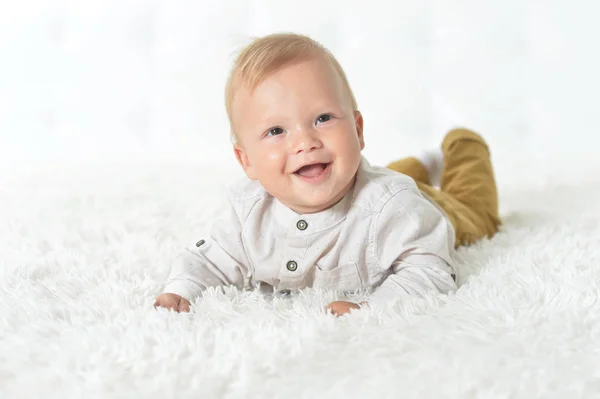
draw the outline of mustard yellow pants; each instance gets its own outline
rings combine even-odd
[[[420,161],[415,158],[405,158],[389,164],[388,168],[407,175],[413,178],[422,192],[426,193],[433,200],[446,212],[456,231],[456,246],[471,244],[485,237],[491,238],[498,231],[498,227],[501,223],[498,213],[498,197],[496,183],[488,146],[481,136],[474,132],[466,129],[456,129],[449,132],[445,137],[441,146],[444,158],[444,165],[439,189],[431,186],[427,170]]]

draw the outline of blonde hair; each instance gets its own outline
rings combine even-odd
[[[332,53],[319,43],[307,36],[293,33],[276,33],[255,39],[240,52],[234,61],[225,89],[225,105],[231,128],[232,141],[234,140],[232,104],[236,92],[240,87],[245,86],[253,90],[270,74],[280,67],[290,63],[309,59],[321,56],[325,58],[333,67],[342,80],[343,85],[350,98],[353,110],[357,110],[357,103],[345,73],[341,66]]]

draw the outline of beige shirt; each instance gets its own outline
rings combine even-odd
[[[265,191],[259,183],[245,179],[231,188],[224,214],[214,222],[209,235],[194,248],[183,252],[174,263],[164,292],[177,294],[189,300],[200,295],[205,287],[231,285],[244,289],[251,288],[286,294],[307,287],[331,289],[347,292],[363,289],[370,289],[369,303],[379,303],[405,295],[423,295],[430,291],[445,293],[456,289],[451,259],[455,237],[454,228],[441,209],[425,196],[410,177],[379,167],[373,167],[363,157],[353,188],[341,201],[331,208],[315,214],[297,214]]]

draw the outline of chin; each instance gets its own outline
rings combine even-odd
[[[327,196],[329,197],[313,197],[304,199],[299,206],[312,212],[318,212],[322,210],[326,209],[334,205],[336,201],[336,197]]]

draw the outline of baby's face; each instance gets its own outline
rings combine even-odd
[[[238,141],[234,148],[237,157],[249,178],[259,181],[268,192],[289,207],[299,213],[314,213],[328,208],[340,200],[352,186],[360,161],[361,151],[364,147],[362,132],[363,123],[361,114],[353,109],[349,95],[345,91],[341,79],[326,60],[314,59],[284,66],[260,83],[252,93],[246,88],[239,89],[233,103],[234,127]]]

